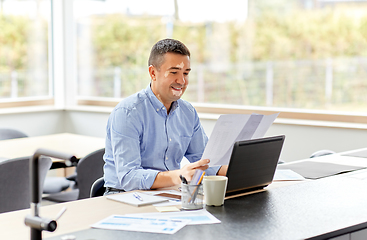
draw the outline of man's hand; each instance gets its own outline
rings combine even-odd
[[[154,182],[151,188],[152,189],[162,188],[165,187],[169,187],[180,184],[181,182],[180,175],[184,176],[188,181],[191,181],[196,169],[206,170],[209,166],[208,163],[211,161],[208,159],[203,159],[196,162],[187,164],[182,168],[177,170],[168,171],[160,172],[158,173]]]
[[[191,181],[196,169],[205,170],[210,166],[208,165],[210,161],[209,159],[202,159],[196,162],[187,164],[182,168],[180,170],[180,174],[185,177],[188,181]]]

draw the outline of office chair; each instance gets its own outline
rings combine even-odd
[[[47,177],[45,180],[45,182],[43,188],[43,193],[46,194],[53,194],[61,192],[69,188],[69,187],[74,185],[74,182],[67,179],[67,177]]]
[[[30,157],[23,157],[21,158],[8,159],[1,162],[0,163],[0,213],[17,210],[29,208],[30,206],[30,181],[29,183],[30,175]],[[40,186],[39,190],[43,188],[43,184],[47,173],[51,166],[52,162],[50,158],[43,157],[39,159],[39,172],[40,180],[39,179]],[[41,200],[42,191],[40,191],[40,198]]]
[[[0,140],[4,140],[11,139],[27,137],[29,136],[19,130],[8,128],[0,128]]]
[[[53,193],[60,192],[69,188],[72,182],[68,181],[63,178],[59,177],[46,177],[45,182],[44,189],[45,193]],[[0,140],[4,140],[20,138],[28,137],[28,135],[18,130],[9,128],[0,128]],[[4,160],[6,158],[0,158],[0,160]]]
[[[95,181],[92,186],[90,192],[90,196],[91,198],[99,196],[103,196],[104,192],[105,192],[104,181],[104,177],[101,177]]]
[[[59,193],[51,194],[47,196],[43,197],[43,199],[55,202],[66,202],[71,201],[88,198],[90,197],[90,193],[91,187],[95,180],[103,176],[103,167],[104,163],[103,156],[106,149],[102,148],[89,154],[81,159],[79,161],[76,167],[76,188],[69,191],[64,191]]]
[[[317,151],[311,154],[310,158],[312,158],[328,155],[333,154],[336,152],[329,150],[320,150],[318,151]]]

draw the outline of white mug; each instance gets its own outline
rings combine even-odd
[[[225,176],[205,176],[203,180],[204,194],[205,201],[206,205],[211,206],[222,206],[224,203],[224,199],[226,191],[227,185],[227,177]]]

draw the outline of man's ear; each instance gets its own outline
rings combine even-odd
[[[153,81],[157,80],[156,79],[156,71],[157,71],[155,67],[152,65],[150,65],[148,69],[149,69],[149,73],[152,80]]]

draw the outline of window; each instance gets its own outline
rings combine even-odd
[[[123,98],[146,87],[149,82],[147,67],[147,59],[151,46],[160,39],[170,37],[183,41],[192,51],[190,85],[183,97],[191,102],[213,104],[326,110],[359,112],[365,111],[367,104],[367,3],[363,1],[320,1],[302,0],[298,1],[284,0],[274,1],[258,0],[196,1],[192,0],[152,1],[121,1],[117,0],[91,1],[86,8],[84,1],[75,0],[75,15],[76,19],[78,61],[77,65],[78,73],[79,97]]]
[[[28,0],[24,1],[12,0],[2,0],[0,3],[0,106],[10,106],[8,103],[25,100],[38,100],[42,98],[49,98],[52,94],[52,73],[49,61],[49,48],[48,44],[50,37],[50,28],[49,30],[51,6],[50,1],[46,0]]]
[[[339,112],[346,111],[353,114],[363,114],[367,104],[367,65],[367,1],[285,0],[272,1],[262,0],[229,0],[225,1],[193,0],[138,0],[134,1],[118,0],[73,0],[73,7],[64,9],[68,19],[73,18],[74,26],[64,25],[66,33],[72,31],[74,39],[63,36],[65,40],[64,47],[71,53],[65,62],[75,61],[75,68],[64,71],[74,76],[67,75],[63,81],[72,81],[72,90],[67,83],[65,89],[76,94],[80,104],[110,104],[106,100],[112,100],[111,107],[122,99],[146,87],[150,81],[147,69],[147,60],[151,46],[161,38],[177,38],[189,47],[192,53],[191,63],[190,84],[183,98],[209,112],[216,108],[278,108],[299,111]],[[51,45],[51,0],[0,0],[0,105],[25,99],[53,99],[53,69]],[[78,89],[73,86],[75,77]]]

